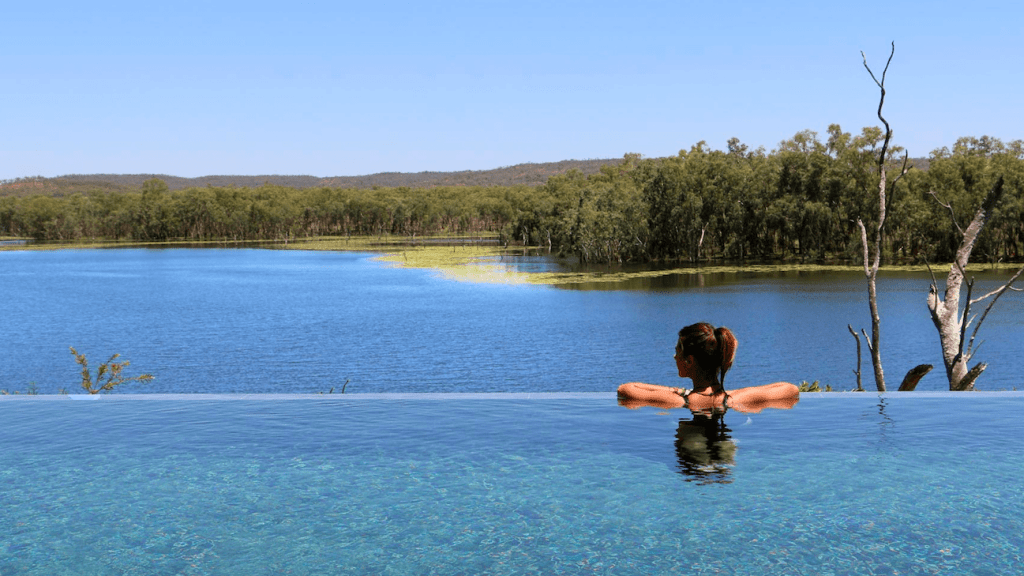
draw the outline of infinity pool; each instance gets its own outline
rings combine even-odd
[[[1024,423],[1024,394],[1013,393],[804,394],[796,408],[710,418],[681,410],[624,409],[611,394],[220,396],[115,395],[84,401],[74,397],[0,397],[0,575],[103,574],[667,574],[1018,574],[1024,561]]]

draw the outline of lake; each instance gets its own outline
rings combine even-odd
[[[856,346],[846,324],[871,329],[862,272],[809,272],[676,275],[611,284],[586,284],[564,287],[457,282],[429,270],[396,268],[373,260],[374,254],[256,249],[90,249],[0,252],[0,311],[5,335],[0,341],[0,389],[25,391],[32,385],[41,393],[78,392],[79,369],[67,347],[73,346],[88,357],[93,369],[115,352],[131,362],[127,374],[153,373],[154,381],[125,385],[123,393],[339,393],[347,381],[348,393],[413,392],[608,392],[629,380],[676,385],[672,355],[678,329],[697,320],[730,327],[740,340],[736,363],[726,381],[727,388],[777,381],[819,381],[841,390],[855,387]],[[879,282],[884,361],[890,389],[895,389],[908,369],[923,362],[936,365],[917,390],[947,390],[937,336],[925,305],[928,273],[882,273]],[[975,359],[990,364],[976,386],[982,390],[1004,390],[1024,385],[1020,372],[1021,335],[1024,328],[1024,296],[1009,293],[1000,300],[978,334],[984,343]],[[1011,273],[979,273],[975,295],[988,291]],[[861,360],[865,388],[874,389],[866,346]],[[544,259],[522,259],[516,264],[526,270],[552,267]]]

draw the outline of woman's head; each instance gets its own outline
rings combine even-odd
[[[732,366],[737,345],[737,340],[730,330],[724,327],[715,328],[710,324],[701,322],[685,327],[680,330],[676,348],[677,358],[684,358],[692,356],[697,372],[696,376],[704,380],[710,380],[722,384],[726,373]]]

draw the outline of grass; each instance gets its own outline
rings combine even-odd
[[[522,272],[504,259],[511,256],[521,256],[535,249],[518,247],[508,248],[497,245],[497,234],[476,234],[460,236],[435,236],[417,237],[385,235],[379,236],[324,237],[269,241],[264,240],[242,241],[219,240],[213,241],[169,241],[148,243],[105,241],[73,243],[49,243],[0,246],[0,250],[41,250],[144,247],[161,248],[204,246],[250,246],[298,250],[380,252],[375,259],[395,267],[431,269],[444,278],[464,282],[543,285],[567,285],[589,283],[614,283],[637,279],[682,274],[716,274],[746,272],[837,272],[864,271],[860,264],[810,264],[789,262],[745,265],[704,265],[697,267],[691,265],[655,270],[624,271],[612,268],[564,272]],[[884,272],[920,272],[926,269],[921,265],[890,265],[881,267]],[[1020,264],[1000,263],[977,263],[972,267],[977,270],[1014,269]],[[934,267],[938,275],[945,274],[945,264]]]
[[[472,236],[418,237],[414,240],[406,236],[327,238],[294,241],[277,247],[304,250],[355,251],[384,252],[375,259],[397,267],[431,269],[443,277],[457,281],[512,284],[565,285],[588,283],[616,283],[634,279],[683,274],[713,274],[747,272],[863,272],[862,264],[811,264],[790,262],[743,265],[704,265],[697,267],[691,265],[655,270],[630,271],[614,270],[592,270],[577,272],[521,272],[513,265],[502,261],[509,256],[522,256],[532,250],[519,247],[507,249],[495,244],[485,245],[466,242],[468,238],[490,239],[497,240],[496,236]],[[883,271],[898,272],[923,272],[925,267],[918,265],[889,265],[881,267]],[[1020,265],[1010,263],[986,264],[975,264],[977,270],[1014,269]],[[939,264],[938,274],[944,273],[944,268]],[[443,245],[444,240],[452,240],[451,244]]]
[[[491,283],[549,285],[566,285],[588,283],[616,283],[635,279],[684,274],[694,275],[703,274],[793,272],[838,272],[863,271],[862,265],[828,265],[787,263],[755,264],[743,266],[711,265],[696,267],[690,266],[651,270],[631,271],[613,270],[592,270],[576,272],[521,272],[512,263],[502,263],[503,257],[523,255],[523,249],[506,251],[499,247],[469,246],[456,248],[431,246],[427,247],[409,247],[387,253],[375,259],[398,267],[434,269],[443,277],[457,281]],[[921,272],[925,269],[920,266],[884,266],[883,271]],[[289,244],[290,248],[303,249],[303,244]]]
[[[398,267],[428,269],[436,270],[442,277],[458,281],[488,283],[548,285],[564,285],[597,282],[614,283],[632,279],[657,277],[678,274],[704,274],[750,272],[796,271],[857,271],[863,267],[848,265],[823,265],[790,263],[737,266],[694,266],[642,271],[596,270],[577,272],[521,272],[512,264],[503,262],[504,258],[511,256],[521,256],[528,251],[520,247],[508,249],[498,245],[483,245],[464,242],[465,238],[455,237],[438,237],[418,238],[419,243],[412,243],[409,237],[381,237],[325,238],[295,241],[278,247],[287,249],[310,250],[383,252],[376,260]],[[885,268],[891,270],[920,271],[919,267],[906,266]],[[453,239],[458,242],[447,245],[438,245],[446,239]],[[471,238],[487,238],[479,235]]]

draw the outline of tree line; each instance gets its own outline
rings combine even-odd
[[[506,243],[536,246],[594,263],[673,261],[697,262],[712,259],[859,259],[858,217],[868,225],[877,218],[878,153],[884,134],[874,126],[853,135],[832,124],[824,140],[814,131],[801,131],[768,153],[762,148],[751,150],[734,137],[724,150],[711,150],[704,141],[669,158],[644,158],[632,153],[588,176],[577,170],[549,177],[542,185],[345,188],[328,186],[298,189],[269,183],[253,187],[195,186],[171,191],[163,180],[151,179],[127,192],[98,190],[59,197],[43,194],[0,197],[0,235],[69,242],[91,239],[146,241],[183,240],[272,240],[321,236],[493,233]],[[925,169],[911,168],[888,194],[883,252],[887,261],[950,261],[961,239],[949,219],[968,222],[997,177],[1004,177],[1005,191],[974,251],[985,260],[1020,260],[1024,243],[1024,141],[961,137],[953,146],[932,151]],[[889,146],[886,167],[900,171],[902,148]]]

